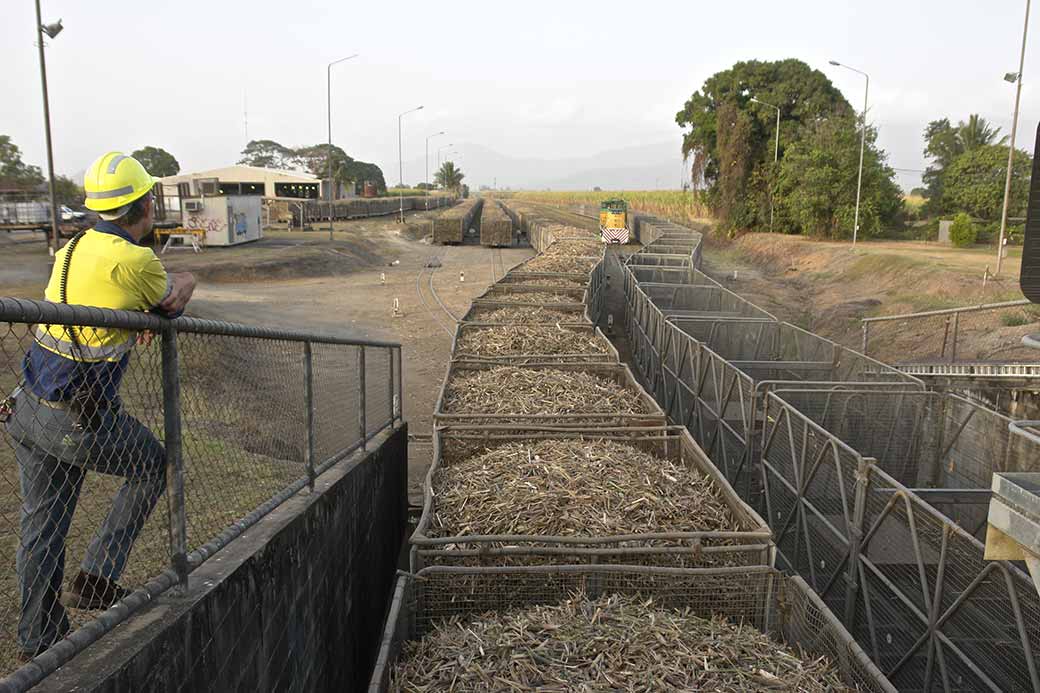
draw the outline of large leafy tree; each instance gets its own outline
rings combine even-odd
[[[962,154],[995,144],[1003,144],[1008,138],[999,136],[1000,128],[990,125],[986,119],[976,114],[971,114],[967,121],[960,121],[954,126],[947,117],[929,122],[925,129],[924,136],[925,142],[924,155],[932,161],[922,176],[933,211],[943,211],[944,198],[943,191],[944,171]]]
[[[781,110],[781,158],[789,146],[801,140],[820,118],[853,113],[851,106],[823,73],[796,59],[773,61],[743,61],[708,78],[699,91],[695,92],[676,115],[676,124],[685,129],[681,152],[692,159],[693,180],[703,180],[723,227],[745,228],[768,221],[769,195],[776,174],[773,165],[773,139],[776,135],[776,112],[773,108],[751,101],[752,96]],[[727,143],[732,147],[725,153]]]
[[[782,229],[828,238],[850,238],[854,221],[860,142],[860,134],[855,117],[838,115],[817,122],[806,136],[789,146],[782,161],[778,184],[777,219]],[[898,223],[902,205],[901,192],[894,182],[894,171],[887,165],[884,152],[875,148],[876,130],[868,127],[866,148],[864,155],[862,189],[860,204],[860,237],[875,235],[887,226]]]
[[[286,169],[293,169],[297,167],[296,154],[294,150],[270,139],[251,140],[242,152],[242,156],[237,163],[265,168]]]
[[[355,160],[339,147],[334,144],[331,148],[326,144],[318,144],[295,149],[295,162],[311,174],[323,179],[327,178],[330,157],[332,164],[332,177],[338,182],[346,185],[368,181],[374,184],[379,192],[387,190],[382,170],[375,164]]]
[[[152,146],[146,146],[132,152],[131,155],[141,163],[152,176],[162,177],[176,175],[180,170],[180,165],[173,155],[161,148]]]
[[[329,158],[332,163],[332,176],[337,182],[347,185],[357,183],[370,182],[376,186],[378,192],[385,192],[386,186],[382,171],[377,165],[353,159],[341,148],[335,145],[331,146],[331,158],[328,144],[319,144],[294,148],[286,146],[272,140],[252,140],[244,149],[239,163],[267,168],[278,168],[294,170],[304,170],[324,180],[328,177]]]
[[[941,182],[943,209],[960,211],[987,220],[996,220],[1000,218],[1006,179],[1008,152],[1007,147],[999,144],[990,144],[977,147],[958,156],[943,170]],[[1013,217],[1025,216],[1032,161],[1026,152],[1015,150],[1012,167],[1012,183],[1008,214]]]
[[[30,187],[40,184],[44,179],[39,167],[25,164],[22,160],[22,154],[20,148],[12,142],[9,135],[0,135],[0,184],[7,186],[22,187]]]
[[[462,181],[465,177],[463,172],[451,161],[445,161],[435,175],[435,183],[446,190],[460,191],[462,185]]]

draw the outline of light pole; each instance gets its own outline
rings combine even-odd
[[[398,115],[399,143],[399,197],[400,201],[399,214],[399,223],[404,223],[403,208],[403,170],[402,147],[402,122],[403,116],[423,109],[422,105],[404,112]]]
[[[329,237],[330,243],[333,239],[333,198],[332,153],[331,112],[331,67],[336,64],[358,57],[358,54],[354,54],[332,62],[327,65],[327,96],[328,118],[328,142],[327,157],[328,179],[329,224]]]
[[[49,100],[46,73],[43,34],[46,33],[49,38],[53,39],[62,31],[63,27],[60,19],[55,23],[44,26],[42,23],[40,1],[36,0],[35,4],[37,33],[37,40],[43,98],[48,171],[51,218],[51,232],[48,246],[50,256],[54,256],[57,249],[59,233],[57,205],[55,191],[55,180],[49,110]]]
[[[438,159],[437,163],[439,171],[441,164],[441,154],[443,150],[455,146],[452,144],[448,144],[442,146],[438,148],[437,153]]]
[[[779,107],[762,101],[752,96],[749,101],[773,108],[775,109],[777,114],[776,123],[776,141],[774,151],[774,171],[778,160],[778,153],[780,129],[780,123],[781,111]],[[773,196],[771,193],[770,204],[770,232],[773,232],[774,213]]]
[[[424,181],[427,187],[426,194],[426,209],[428,212],[429,206],[429,185],[428,174],[429,152],[429,142],[432,138],[446,134],[445,131],[440,131],[426,137],[425,150],[425,176]]]
[[[1008,161],[1002,210],[1002,214],[998,245],[998,255],[996,263],[996,275],[999,275],[1001,270],[1008,213],[1012,175],[1013,156],[1015,149],[1015,143],[1022,85],[1022,81],[1030,7],[1030,0],[1026,0],[1026,9],[1023,30],[1023,37],[1020,58],[1020,64],[1018,73],[1014,75],[1014,80],[1017,84],[1013,119],[1009,147]],[[1004,78],[1010,80],[1010,74]]]
[[[866,124],[866,117],[868,105],[869,81],[869,75],[862,71],[831,59],[830,64],[836,66],[843,67],[864,76],[866,82],[864,96],[864,106],[862,116],[862,125],[861,144],[859,160],[859,168],[857,182],[856,202],[854,220],[854,229],[852,245],[855,246],[858,233],[858,216],[859,212],[864,152],[865,146]]]

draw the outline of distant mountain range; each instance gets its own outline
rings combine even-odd
[[[461,143],[454,145],[460,156],[454,157],[466,176],[465,181],[475,190],[481,185],[492,186],[496,184],[501,188],[522,189],[587,190],[597,186],[603,189],[660,189],[679,188],[682,180],[689,179],[680,152],[680,143],[675,141],[613,149],[589,156],[561,159],[524,158],[506,156],[481,145]],[[423,178],[424,159],[416,159],[405,163],[405,180],[411,184]],[[436,161],[430,161],[431,179],[436,168]],[[388,182],[394,176],[387,176]]]

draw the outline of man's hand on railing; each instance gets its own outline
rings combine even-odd
[[[169,277],[172,287],[170,293],[158,306],[159,310],[168,317],[172,318],[177,317],[181,314],[191,298],[196,285],[196,281],[193,275],[187,271],[182,273],[171,273]]]

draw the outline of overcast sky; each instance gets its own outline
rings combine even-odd
[[[447,3],[189,0],[143,3],[120,0],[43,0],[44,22],[63,18],[66,30],[46,48],[57,172],[78,174],[101,152],[156,144],[175,154],[185,172],[235,163],[245,142],[244,101],[248,104],[248,136],[297,145],[326,141],[326,63],[358,51],[362,57],[333,67],[333,139],[354,157],[380,164],[389,183],[397,180],[397,114],[422,103],[425,110],[405,117],[404,158],[415,162],[404,174],[411,183],[422,178],[424,136],[442,129],[449,132],[439,143],[481,146],[511,157],[565,159],[616,149],[680,141],[674,114],[707,77],[739,60],[797,58],[825,71],[858,109],[862,104],[863,79],[826,63],[831,57],[871,73],[871,116],[894,168],[923,169],[921,133],[927,121],[945,115],[956,121],[975,111],[1009,131],[1015,89],[1001,77],[1017,68],[1025,0],[838,0],[633,2],[451,2]],[[0,0],[0,63],[3,67],[0,132],[11,135],[29,163],[46,164],[32,0]],[[1031,52],[1027,52],[1018,145],[1031,151],[1040,110],[1039,18],[1034,17]]]

